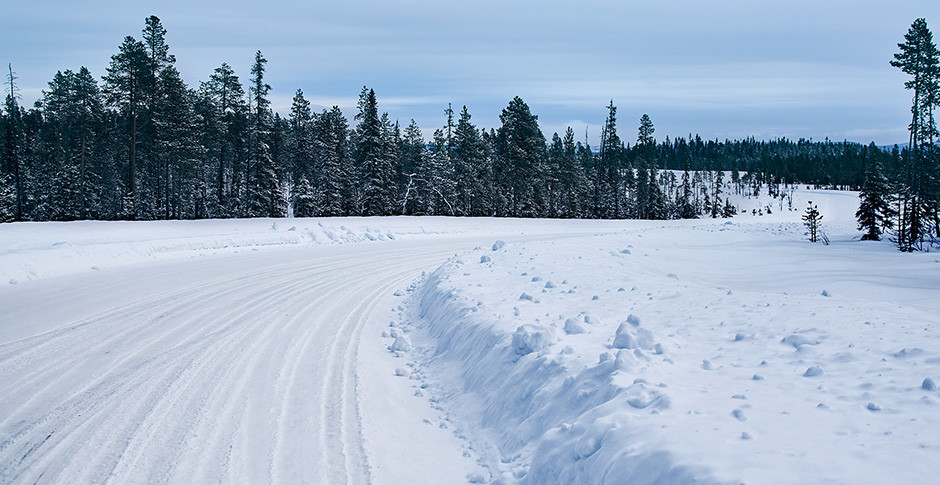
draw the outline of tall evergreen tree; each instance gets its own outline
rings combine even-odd
[[[302,90],[298,89],[293,99],[289,120],[290,135],[288,144],[289,150],[289,170],[292,183],[296,185],[301,177],[308,179],[308,186],[313,163],[313,117],[309,102],[304,96]],[[292,190],[292,199],[295,192]]]
[[[496,149],[498,156],[498,165],[494,175],[497,181],[497,190],[501,200],[497,215],[507,215],[515,217],[533,217],[540,214],[539,199],[541,187],[541,177],[546,148],[545,138],[538,125],[537,116],[532,114],[527,104],[520,97],[514,97],[500,115],[501,126],[496,137]]]
[[[49,201],[49,216],[58,220],[85,219],[102,215],[99,204],[101,194],[100,175],[103,163],[100,154],[101,125],[104,115],[104,109],[97,83],[87,68],[83,67],[76,73],[70,70],[57,73],[49,84],[49,89],[43,92],[42,104],[47,128],[54,133],[55,142],[54,151],[57,168],[57,176],[53,182],[53,192]]]
[[[362,215],[387,215],[393,206],[390,185],[392,177],[392,165],[386,154],[388,149],[383,133],[383,124],[379,116],[377,102],[374,90],[363,87],[359,101],[359,113],[355,116],[358,123],[354,135],[354,149],[353,156],[359,176],[360,207]]]
[[[251,71],[250,92],[252,114],[251,127],[249,133],[249,142],[250,152],[245,172],[247,202],[246,207],[248,217],[282,217],[286,212],[286,202],[278,176],[278,171],[271,145],[273,125],[273,118],[268,97],[271,87],[264,81],[267,59],[257,50]]]
[[[352,168],[347,148],[348,123],[338,106],[333,106],[331,110],[324,110],[317,118],[315,124],[315,151],[317,163],[314,172],[319,175],[315,185],[317,204],[317,215],[334,216],[353,214],[355,209],[355,174]]]
[[[869,153],[870,158],[866,167],[864,182],[859,193],[860,205],[856,213],[859,229],[865,231],[861,239],[879,241],[884,229],[890,229],[893,225],[894,212],[890,204],[890,189],[888,181],[884,174],[877,148],[872,144]]]
[[[426,158],[426,145],[420,129],[413,118],[409,125],[405,128],[399,152],[399,161],[396,173],[400,177],[398,185],[400,194],[397,202],[400,206],[400,213],[409,215],[421,213],[427,205],[425,198],[427,184],[422,175],[426,172],[425,166]]]
[[[12,220],[19,221],[24,220],[25,210],[26,187],[22,156],[24,140],[22,114],[17,101],[18,95],[12,66],[8,64],[8,93],[5,100],[5,108],[3,165],[6,176],[6,184],[10,184],[9,179],[12,179],[12,189],[15,201],[12,208],[4,210],[4,212],[12,212]],[[9,193],[10,187],[0,187],[0,192]],[[1,185],[5,180],[0,180]]]
[[[608,115],[601,133],[601,143],[595,176],[594,195],[594,213],[595,217],[609,218],[620,217],[623,211],[622,199],[625,195],[622,186],[621,174],[623,155],[623,143],[617,134],[616,125],[616,107],[611,99],[608,109]]]
[[[912,120],[909,126],[910,138],[904,161],[902,188],[897,195],[898,199],[899,221],[897,243],[900,250],[911,251],[922,248],[929,213],[937,211],[938,197],[933,188],[939,186],[936,150],[934,143],[937,133],[934,111],[940,99],[940,55],[933,41],[932,34],[923,18],[914,21],[905,36],[905,42],[898,44],[900,51],[894,55],[891,65],[899,68],[913,78],[905,83],[905,88],[913,91]]]
[[[239,191],[242,159],[245,153],[248,107],[245,101],[245,92],[237,76],[228,64],[224,63],[216,68],[208,81],[202,84],[201,90],[213,109],[208,113],[219,121],[209,127],[209,136],[212,146],[205,147],[211,152],[214,162],[213,187],[215,192],[214,203],[217,216],[229,216],[238,214],[235,208],[240,197]]]
[[[120,110],[126,130],[126,177],[124,181],[124,197],[122,205],[122,214],[128,218],[134,219],[146,211],[136,206],[140,205],[138,186],[138,152],[139,119],[148,108],[147,101],[147,93],[151,92],[155,83],[153,66],[144,44],[128,35],[119,48],[119,52],[112,56],[104,81],[104,93],[109,104]]]
[[[452,152],[455,176],[456,203],[455,211],[460,215],[483,215],[485,212],[481,206],[480,199],[484,191],[482,174],[484,164],[486,160],[485,147],[480,131],[471,122],[471,117],[466,106],[463,106],[454,132]]]

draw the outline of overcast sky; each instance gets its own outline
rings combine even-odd
[[[905,142],[911,95],[903,89],[904,75],[888,64],[912,21],[922,16],[939,36],[940,1],[795,0],[653,1],[493,1],[401,0],[385,2],[281,1],[58,1],[8,1],[0,18],[0,62],[13,64],[24,104],[35,102],[56,71],[87,66],[99,79],[126,34],[139,38],[146,16],[158,15],[167,31],[167,41],[184,79],[194,88],[224,61],[231,65],[246,85],[255,51],[260,49],[268,60],[267,77],[275,109],[286,115],[295,91],[300,88],[318,109],[338,104],[351,119],[362,85],[375,89],[381,109],[405,125],[414,117],[428,139],[433,129],[443,124],[446,105],[467,106],[478,127],[499,127],[499,113],[513,96],[521,96],[537,115],[546,138],[572,125],[581,140],[586,127],[591,144],[596,145],[610,99],[618,108],[618,132],[625,141],[634,142],[639,118],[647,112],[655,124],[657,140],[697,133],[706,138],[778,137],[844,140],[885,144]]]

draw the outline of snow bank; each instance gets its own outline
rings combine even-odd
[[[434,408],[444,411],[498,483],[847,483],[928,482],[933,479],[940,429],[925,425],[940,419],[940,398],[935,381],[940,375],[940,313],[938,259],[930,253],[898,255],[889,243],[859,243],[851,219],[854,209],[831,215],[831,246],[805,242],[798,211],[776,211],[770,216],[741,215],[731,220],[626,222],[620,232],[541,241],[515,241],[494,251],[489,242],[473,253],[447,262],[415,289],[415,357]],[[797,194],[830,208],[851,205],[853,193]]]
[[[644,363],[649,357],[621,350],[616,359],[607,359],[591,366],[581,366],[563,350],[558,351],[553,327],[524,324],[511,333],[502,330],[500,322],[486,321],[459,297],[446,276],[456,263],[450,263],[431,275],[419,290],[420,311],[425,325],[421,328],[435,344],[433,358],[438,366],[452,368],[463,385],[462,406],[480,411],[476,415],[485,433],[492,433],[501,454],[498,460],[488,464],[492,473],[505,481],[539,484],[552,483],[713,483],[706,469],[679,464],[664,448],[636,450],[634,446],[639,429],[629,424],[634,413],[657,413],[670,408],[670,401],[664,390],[641,379],[625,381],[625,370]],[[572,327],[581,328],[579,322],[569,318],[564,325],[569,334]]]

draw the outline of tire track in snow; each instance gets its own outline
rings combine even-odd
[[[146,296],[130,303],[121,303],[83,320],[44,333],[0,345],[0,413],[0,482],[31,482],[36,480],[123,481],[233,481],[363,483],[370,480],[361,434],[356,369],[359,336],[375,310],[378,296],[404,285],[431,264],[452,253],[442,245],[431,252],[420,248],[370,248],[369,254],[353,253],[354,261],[315,257],[270,267],[256,267],[207,280],[186,280],[179,291]]]

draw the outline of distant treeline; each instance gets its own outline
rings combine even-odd
[[[139,220],[250,217],[373,215],[425,215],[665,219],[728,215],[736,210],[726,199],[729,192],[778,194],[782,185],[800,183],[839,188],[861,188],[868,166],[877,165],[890,175],[903,169],[904,152],[846,142],[814,141],[703,140],[697,136],[655,142],[653,124],[646,114],[641,118],[635,143],[624,142],[617,133],[617,109],[611,101],[599,148],[578,140],[571,129],[546,139],[524,100],[514,97],[500,115],[501,127],[487,130],[474,126],[466,106],[457,114],[448,106],[441,126],[426,140],[413,120],[405,127],[380,112],[374,91],[363,87],[353,127],[337,107],[315,113],[299,89],[287,118],[271,111],[265,75],[266,59],[257,51],[247,89],[225,62],[195,90],[184,83],[174,65],[159,18],[148,17],[140,40],[126,36],[100,82],[85,68],[57,72],[33,108],[19,107],[14,72],[10,68],[7,97],[0,119],[0,221],[102,219]]]

